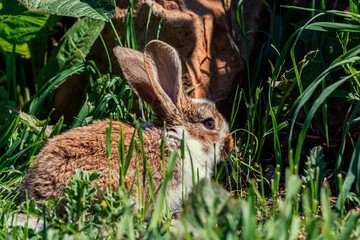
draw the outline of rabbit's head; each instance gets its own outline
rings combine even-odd
[[[153,40],[146,45],[143,53],[128,48],[118,47],[114,48],[114,53],[118,61],[124,75],[129,84],[136,94],[152,106],[160,121],[165,121],[167,126],[167,131],[175,138],[180,139],[184,137],[185,143],[191,148],[194,159],[201,157],[214,159],[214,153],[218,161],[225,158],[229,153],[232,148],[233,140],[229,133],[229,128],[227,123],[223,117],[218,111],[214,103],[205,99],[196,99],[188,97],[183,91],[182,87],[181,66],[181,62],[177,52],[174,48],[167,44],[157,40]]]

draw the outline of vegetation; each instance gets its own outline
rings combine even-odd
[[[55,24],[63,19],[57,16],[30,11],[16,1],[2,0],[0,4],[0,17],[2,25],[0,32],[1,61],[0,82],[0,238],[13,239],[94,239],[101,238],[118,239],[122,238],[185,239],[359,239],[360,235],[360,216],[358,212],[360,200],[360,142],[358,126],[360,106],[359,80],[360,26],[359,1],[349,0],[349,11],[336,10],[337,0],[332,6],[324,0],[317,4],[312,0],[310,9],[263,1],[271,13],[273,21],[270,33],[263,33],[266,37],[257,59],[246,58],[249,88],[237,91],[230,123],[236,141],[232,153],[215,171],[214,181],[201,181],[196,184],[195,189],[184,201],[182,212],[175,217],[163,204],[166,198],[165,191],[177,153],[172,153],[165,174],[165,180],[159,192],[159,198],[149,219],[145,217],[149,207],[145,204],[136,211],[128,199],[128,194],[124,188],[109,190],[105,195],[89,185],[98,178],[98,174],[76,171],[62,198],[49,201],[40,210],[32,199],[20,204],[18,197],[18,187],[34,157],[47,139],[63,131],[89,123],[94,119],[110,118],[136,123],[134,108],[139,106],[139,120],[152,120],[155,116],[149,107],[135,96],[124,79],[113,75],[110,67],[109,74],[101,74],[93,61],[84,59],[104,26],[103,20],[109,20],[114,13],[111,7],[98,8],[100,1],[89,1],[90,12],[79,6],[76,11],[61,8],[62,4],[51,6],[55,13],[77,17],[84,16],[65,32]],[[78,115],[70,125],[64,125],[62,117],[53,125],[51,105],[55,89],[72,74],[85,75],[89,80]],[[45,220],[45,228],[39,232],[28,226],[16,226],[15,219],[19,211]],[[126,27],[127,37],[122,45],[136,48],[136,30],[132,21],[132,1],[130,1]],[[239,1],[237,8],[231,9],[236,15],[244,40],[251,30],[244,28],[243,1]],[[47,45],[49,35],[62,34],[59,44],[51,53]],[[241,127],[236,125],[240,103],[246,104],[240,111],[247,111],[247,120]],[[62,200],[66,200],[66,217],[59,216],[54,209]],[[304,19],[291,21],[292,14],[304,14]],[[102,197],[91,208],[95,193]],[[35,9],[29,1],[20,1],[30,9]],[[333,117],[339,118],[340,126],[332,123]],[[123,153],[121,161],[127,160]],[[70,1],[81,4],[85,1]],[[48,12],[46,7],[39,12]]]

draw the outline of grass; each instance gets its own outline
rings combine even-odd
[[[182,212],[175,217],[167,208],[166,189],[177,155],[184,156],[186,142],[182,143],[179,153],[172,153],[163,169],[164,181],[160,188],[154,189],[141,138],[141,128],[136,124],[140,141],[133,141],[128,152],[124,151],[123,134],[119,142],[120,174],[120,188],[114,189],[110,184],[106,194],[91,186],[91,182],[97,181],[99,174],[76,171],[62,198],[49,201],[40,210],[32,199],[20,204],[18,197],[18,186],[39,150],[49,138],[69,129],[88,124],[95,119],[109,118],[137,124],[138,119],[148,121],[154,120],[154,114],[146,104],[136,97],[124,79],[113,75],[111,65],[108,74],[101,74],[93,61],[83,59],[92,44],[85,45],[70,54],[72,63],[56,70],[52,76],[42,79],[46,75],[35,69],[47,69],[46,63],[57,60],[51,57],[43,63],[27,64],[35,59],[43,59],[44,50],[33,51],[29,60],[20,58],[14,46],[9,52],[2,50],[0,85],[0,226],[0,238],[30,239],[103,239],[136,238],[161,239],[358,239],[360,235],[359,205],[360,181],[359,165],[360,143],[358,128],[360,105],[359,87],[360,18],[357,1],[349,1],[349,11],[336,10],[336,4],[332,5],[323,0],[319,3],[311,2],[312,8],[302,8],[289,5],[279,6],[275,0],[273,4],[266,3],[274,20],[266,39],[261,44],[260,53],[256,59],[249,58],[249,53],[245,54],[249,85],[247,89],[238,89],[234,100],[230,123],[235,141],[234,149],[228,158],[215,168],[214,181],[198,181],[195,169],[192,181],[197,182],[193,191],[184,199]],[[80,74],[88,77],[88,83],[78,115],[71,124],[65,125],[62,118],[53,124],[51,107],[54,90],[72,74]],[[140,207],[136,210],[129,200],[130,194],[123,186],[132,153],[137,155],[137,175],[148,176],[151,189],[153,211],[147,219],[150,204],[145,204],[144,195],[139,196]],[[45,224],[49,224],[44,230],[37,232],[27,226],[15,226],[14,217],[20,211],[46,220]],[[123,43],[118,43],[128,47],[138,48],[132,15],[132,1],[130,1]],[[68,45],[81,43],[82,38],[76,39],[72,34],[76,35],[76,26],[64,36],[56,53],[65,57]],[[234,11],[244,40],[252,30],[244,28],[243,1],[239,1]],[[341,125],[332,126],[331,121],[339,107],[345,110]],[[66,201],[66,217],[61,217],[53,210],[62,200]],[[75,24],[81,29],[95,23],[84,19]],[[101,22],[92,33],[91,39],[101,36]],[[246,111],[246,121],[242,126],[237,125],[237,118]],[[288,22],[292,14],[305,14],[304,19]],[[24,82],[24,71],[31,72],[34,77]],[[46,41],[48,34],[38,36],[42,41]],[[29,43],[31,48],[35,49],[37,40]],[[109,126],[107,140],[108,147],[111,139]],[[136,106],[140,111],[137,117],[133,112]],[[139,164],[143,164],[144,172],[139,172]],[[46,26],[53,26],[51,16]],[[140,180],[132,182],[142,188]],[[95,194],[101,197],[93,204]],[[150,8],[147,26],[151,20]],[[164,143],[161,151],[164,160]],[[154,202],[156,193],[159,201]],[[246,108],[239,108],[243,102]]]

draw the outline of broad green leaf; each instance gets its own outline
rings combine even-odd
[[[28,203],[24,203],[22,204],[25,205],[25,207],[23,209],[23,211],[39,218],[42,218],[43,216],[42,212],[39,208],[34,199],[30,199]],[[27,204],[28,204],[28,207],[26,207]]]
[[[26,43],[22,43],[24,44],[16,45],[15,53],[19,54],[25,58],[30,58],[31,56],[30,50],[28,44]],[[0,46],[4,52],[11,53],[13,50],[13,44],[9,43],[9,42],[2,38],[0,38]]]
[[[72,26],[61,39],[58,48],[53,51],[51,56],[48,62],[41,71],[39,75],[38,83],[38,87],[42,86],[50,79],[58,73],[73,66],[77,64],[85,61],[85,57],[89,52],[91,47],[99,35],[105,24],[103,21],[93,19],[89,18],[83,18]]]
[[[41,0],[18,0],[30,10],[36,12],[40,12],[58,15],[77,17],[81,17],[86,16],[96,19],[108,21],[114,16],[115,12],[115,0],[49,0],[45,1]]]
[[[28,10],[23,6],[14,0],[1,0],[2,7],[0,10],[0,37],[11,44],[22,44],[42,35],[43,33],[42,31],[47,22],[49,15],[42,13],[35,13]]]
[[[323,227],[325,235],[331,236],[332,234],[332,232],[335,227],[335,224],[334,226],[336,216],[335,215],[331,210],[331,208],[329,198],[329,189],[325,188],[322,188],[321,191],[321,197],[320,199],[322,211],[323,221]]]

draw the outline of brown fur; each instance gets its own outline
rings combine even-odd
[[[106,128],[110,126],[110,120],[96,121],[93,124],[73,129],[49,140],[47,144],[37,156],[35,162],[34,166],[30,168],[27,175],[21,185],[21,190],[24,194],[26,189],[29,198],[34,198],[40,202],[48,199],[59,197],[63,195],[63,187],[65,187],[76,169],[87,171],[98,171],[100,175],[99,185],[102,191],[105,191],[109,184],[108,178],[109,174],[108,161],[106,150]],[[160,145],[162,137],[162,132],[158,129],[152,129],[143,132],[144,149],[150,165],[154,182],[155,190],[163,180],[163,165],[160,156]],[[120,124],[122,124],[124,134],[125,152],[127,153],[130,143],[132,135],[135,129],[130,125],[113,120],[112,127],[111,162],[110,160],[111,182],[112,188],[115,189],[119,186],[119,158],[118,154],[120,134]],[[134,150],[125,181],[125,188],[129,190],[135,175],[136,163],[136,155]],[[143,160],[139,151],[139,162],[140,182],[142,183]],[[135,183],[132,196],[137,197],[139,192]],[[150,189],[146,189],[146,202],[150,197]],[[166,145],[165,150],[167,156],[170,152],[170,146]],[[178,179],[179,172],[175,170],[174,177]],[[167,158],[165,158],[165,165],[167,162]],[[140,146],[138,139],[136,140]]]

